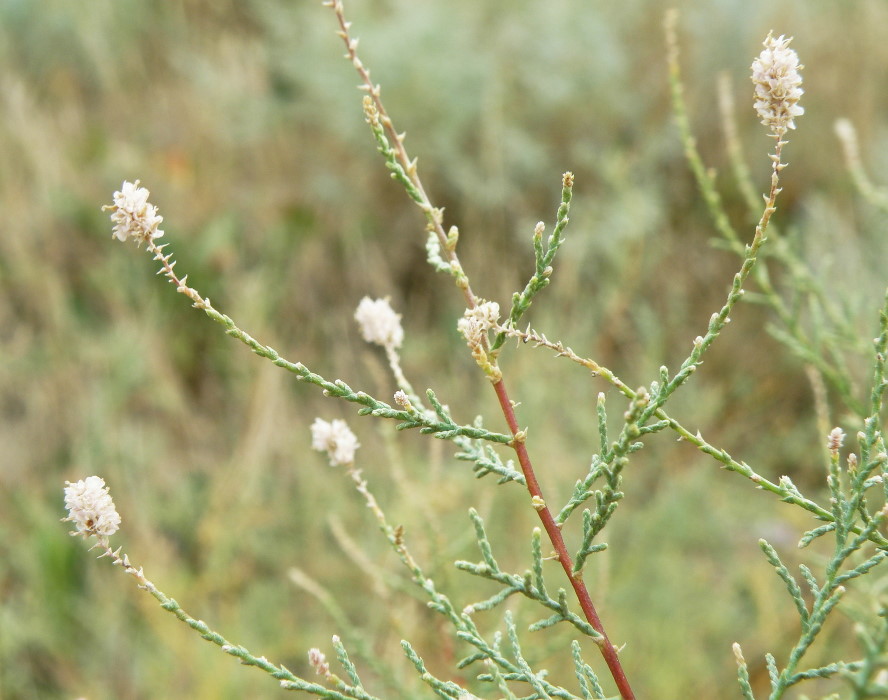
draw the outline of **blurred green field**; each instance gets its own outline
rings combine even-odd
[[[129,579],[65,534],[62,487],[94,473],[106,478],[124,521],[115,540],[159,587],[231,640],[307,676],[306,650],[340,634],[378,696],[431,697],[400,652],[399,639],[409,638],[435,674],[446,676],[464,650],[414,590],[345,476],[308,451],[313,417],[347,418],[361,440],[360,465],[392,522],[404,523],[412,553],[459,606],[494,592],[454,569],[454,559],[477,560],[467,508],[483,513],[503,568],[526,569],[533,518],[520,487],[476,480],[450,447],[355,415],[232,341],[159,277],[146,253],[110,240],[110,222],[100,208],[124,179],[141,179],[159,208],[180,274],[251,334],[313,370],[384,398],[394,391],[381,354],[362,342],[351,316],[361,296],[390,296],[405,324],[404,366],[415,388],[433,387],[464,424],[482,412],[490,429],[504,430],[494,399],[455,330],[461,297],[426,265],[422,216],[387,174],[362,117],[356,75],[343,57],[333,15],[318,2],[105,0],[0,0],[0,561],[0,699],[273,698],[283,693],[268,676],[243,668],[165,613]],[[765,191],[771,142],[753,114],[748,68],[768,30],[792,35],[805,69],[805,113],[791,137],[776,221],[866,338],[872,338],[885,285],[885,217],[854,194],[833,129],[835,118],[850,117],[860,133],[866,164],[878,182],[888,170],[887,5],[873,1],[580,2],[351,0],[346,6],[363,54],[431,194],[461,232],[460,255],[478,293],[504,305],[532,271],[531,233],[538,219],[552,226],[563,170],[576,173],[571,223],[553,281],[528,314],[533,326],[616,371],[631,387],[650,383],[662,363],[674,370],[723,300],[738,260],[710,244],[715,232],[689,172],[670,111],[661,23],[666,8],[677,4],[687,93],[694,128],[707,164],[727,170],[714,86],[719,71],[731,76],[748,163]],[[627,468],[624,502],[605,538],[612,547],[589,566],[586,580],[640,698],[739,697],[730,643],[740,641],[761,688],[764,651],[781,655],[798,636],[796,615],[756,542],[765,536],[794,564],[796,541],[812,521],[665,435],[658,435]],[[803,365],[766,333],[768,310],[745,303],[670,412],[771,479],[787,473],[806,493],[823,494],[822,442]],[[504,353],[503,364],[548,498],[563,503],[596,449],[595,398],[605,390],[614,416],[626,409],[614,390],[545,352],[526,346]],[[569,631],[550,630],[522,639],[528,658],[570,684]],[[814,658],[857,658],[849,624],[833,624]],[[727,171],[719,182],[735,222],[751,239],[753,226]],[[288,575],[296,567],[339,602],[334,612]],[[537,619],[533,607],[515,599],[509,604],[522,624]],[[853,435],[859,428],[838,410],[831,420]],[[855,357],[864,395],[870,360]],[[495,630],[497,614],[477,618]]]

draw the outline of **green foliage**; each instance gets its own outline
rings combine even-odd
[[[538,225],[534,232],[533,243],[535,262],[535,272],[523,290],[514,294],[507,324],[508,327],[515,328],[532,303],[533,297],[549,284],[553,261],[558,250],[564,241],[563,232],[569,220],[568,217],[572,192],[573,173],[566,173],[563,180],[561,204],[558,209],[555,228],[544,246],[542,239],[543,229]],[[492,350],[495,351],[502,346],[506,338],[506,332],[500,332],[492,345]]]

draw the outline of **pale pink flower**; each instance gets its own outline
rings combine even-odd
[[[831,453],[837,454],[844,443],[845,434],[840,427],[835,427],[830,433],[828,437],[828,448]]]
[[[330,674],[330,668],[325,656],[318,648],[311,648],[308,653],[309,663],[318,675],[329,676]]]

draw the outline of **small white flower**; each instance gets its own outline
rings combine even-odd
[[[755,100],[754,107],[764,125],[769,126],[774,133],[782,134],[787,129],[795,129],[794,118],[804,114],[804,109],[797,104],[804,91],[801,88],[802,79],[798,71],[804,67],[799,64],[798,54],[787,46],[793,38],[786,39],[783,35],[775,39],[770,32],[764,43],[765,48],[751,65]]]
[[[495,302],[486,301],[471,309],[466,309],[463,317],[457,323],[458,330],[464,337],[471,348],[480,346],[487,333],[498,320],[500,314],[499,305]]]
[[[329,676],[330,674],[330,668],[325,656],[318,648],[311,648],[308,653],[309,663],[318,675]]]
[[[91,476],[75,483],[66,482],[65,495],[65,505],[70,515],[62,521],[69,521],[75,524],[77,531],[71,534],[79,534],[85,537],[95,535],[100,538],[106,538],[114,534],[119,528],[121,521],[104,480],[97,476]]]
[[[364,297],[358,305],[354,318],[358,323],[363,337],[365,341],[393,349],[401,346],[404,337],[404,333],[400,322],[401,316],[394,311],[387,299],[372,300],[368,297]]]
[[[831,453],[836,454],[838,453],[844,442],[845,434],[841,428],[837,427],[830,432],[828,439],[828,448]]]
[[[312,439],[312,449],[327,453],[331,466],[354,464],[355,451],[360,446],[356,438],[344,420],[334,419],[331,423],[320,418],[316,418],[311,427]]]
[[[124,243],[131,236],[140,244],[163,236],[164,232],[157,227],[164,220],[157,212],[157,208],[148,202],[149,191],[145,188],[139,186],[139,180],[133,182],[124,181],[121,190],[114,193],[113,198],[113,203],[102,207],[103,210],[111,210],[111,219],[114,224],[112,235]]]

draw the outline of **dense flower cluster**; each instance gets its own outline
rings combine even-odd
[[[354,464],[355,451],[360,447],[356,437],[349,428],[345,421],[335,418],[331,423],[320,418],[316,418],[311,427],[312,439],[312,449],[327,453],[331,466]]]
[[[500,313],[499,305],[495,302],[486,301],[479,304],[473,308],[467,309],[457,325],[459,331],[466,340],[470,347],[480,346],[487,333],[498,321]]]
[[[792,49],[787,47],[793,38],[786,39],[783,35],[775,39],[770,32],[764,43],[765,48],[752,64],[752,81],[755,87],[755,109],[761,119],[762,124],[770,127],[773,132],[780,134],[795,127],[794,119],[804,113],[804,109],[797,104],[804,91],[801,88],[802,78],[798,71],[804,67],[799,64],[798,54]]]
[[[365,341],[393,349],[400,347],[403,342],[404,334],[400,321],[401,315],[395,312],[387,299],[372,300],[368,297],[364,297],[359,304],[354,316],[360,327],[362,335]]]
[[[119,528],[121,521],[104,480],[97,476],[91,476],[74,483],[66,482],[65,495],[65,504],[69,514],[64,520],[75,523],[76,531],[71,534],[79,534],[85,537],[95,535],[101,538],[106,538],[114,534]]]
[[[138,243],[149,242],[164,235],[163,231],[158,228],[163,219],[157,212],[157,208],[148,202],[149,192],[146,188],[140,187],[137,179],[134,183],[124,180],[121,190],[114,193],[112,205],[103,206],[102,210],[111,210],[111,219],[114,224],[112,235],[123,242],[132,236]]]

